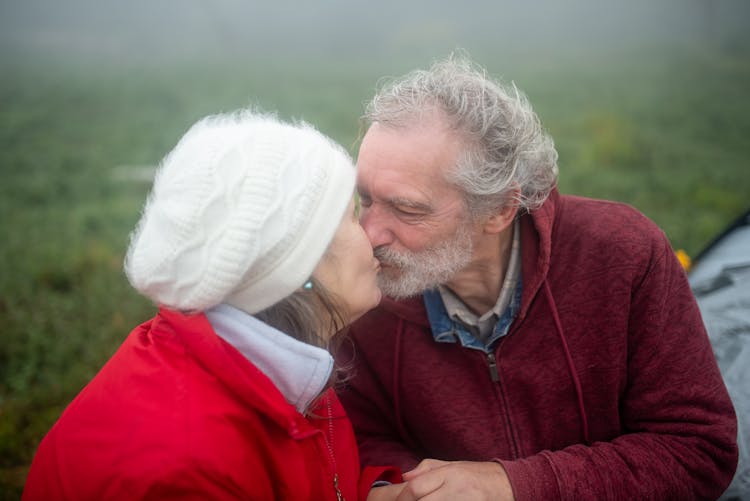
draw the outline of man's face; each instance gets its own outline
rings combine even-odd
[[[427,121],[428,125],[420,124],[403,128],[388,128],[376,123],[372,125],[364,137],[359,151],[357,188],[362,202],[361,223],[365,230],[382,267],[379,279],[381,288],[386,295],[398,298],[416,295],[426,289],[448,281],[455,273],[470,263],[472,255],[471,222],[460,191],[444,179],[447,171],[455,166],[460,149],[459,139],[438,120]]]

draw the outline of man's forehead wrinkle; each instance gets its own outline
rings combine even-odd
[[[429,204],[428,200],[433,196],[431,186],[434,181],[425,169],[416,169],[405,166],[386,165],[372,169],[366,176],[360,178],[358,186],[371,195],[377,195],[384,200],[403,203],[404,205]]]

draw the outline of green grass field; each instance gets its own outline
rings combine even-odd
[[[128,238],[148,190],[148,184],[129,177],[132,167],[155,165],[194,121],[207,114],[254,104],[288,118],[305,118],[355,152],[362,104],[372,94],[378,76],[403,73],[407,64],[311,61],[285,64],[256,62],[230,67],[130,68],[2,63],[0,85],[0,329],[0,498],[17,499],[36,446],[70,400],[97,371],[134,326],[152,315],[154,307],[131,290],[121,270]],[[750,53],[741,51],[720,56],[701,53],[651,54],[614,61],[586,59],[503,68],[489,56],[479,58],[495,74],[515,81],[528,95],[560,151],[560,188],[562,192],[620,200],[634,205],[664,228],[674,246],[694,255],[728,223],[750,205],[750,99]]]

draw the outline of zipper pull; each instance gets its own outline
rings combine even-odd
[[[338,483],[338,477],[337,473],[335,473],[333,478],[333,482],[336,495],[337,501],[345,501],[343,496],[339,488]]]
[[[499,373],[497,367],[496,359],[494,353],[488,353],[487,358],[491,380],[494,382],[499,382]]]

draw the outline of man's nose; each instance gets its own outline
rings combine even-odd
[[[380,209],[372,207],[362,207],[360,215],[360,223],[364,230],[373,248],[377,248],[384,245],[390,245],[393,241],[393,234],[387,226],[386,218]]]

